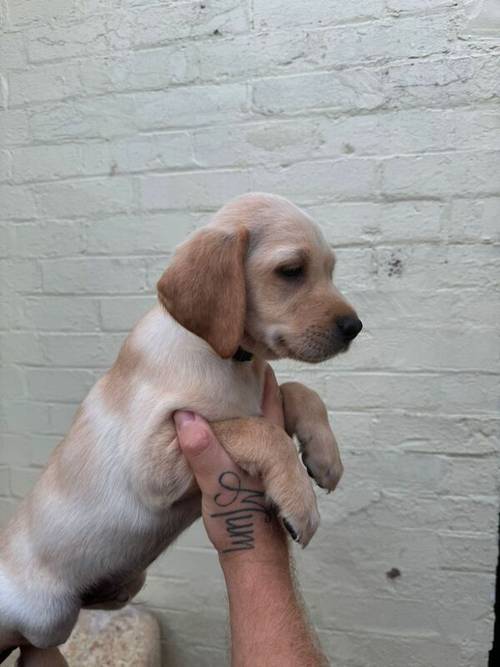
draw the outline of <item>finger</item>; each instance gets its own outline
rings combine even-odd
[[[174,414],[174,418],[180,447],[190,466],[202,492],[210,493],[213,489],[221,472],[239,470],[215,437],[208,423],[201,417],[190,412],[179,411]]]
[[[262,403],[262,410],[265,417],[271,421],[281,426],[284,426],[283,401],[281,393],[273,370],[269,364],[266,370]]]

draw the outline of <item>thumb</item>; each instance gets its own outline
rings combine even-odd
[[[222,471],[236,469],[235,465],[215,437],[208,423],[201,417],[191,412],[179,411],[174,414],[174,419],[180,448],[187,460],[202,492],[211,492],[217,479]]]

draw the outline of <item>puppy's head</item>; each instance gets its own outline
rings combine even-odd
[[[305,213],[283,198],[259,193],[242,196],[230,202],[217,213],[212,222],[179,247],[173,261],[157,284],[160,301],[180,324],[204,339],[224,358],[232,357],[240,345],[268,359],[288,357],[308,362],[319,362],[347,349],[362,327],[356,313],[333,285],[334,255],[318,227]]]

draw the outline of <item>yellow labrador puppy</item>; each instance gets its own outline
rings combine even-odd
[[[281,197],[258,193],[241,196],[224,206],[208,225],[182,243],[158,284],[159,304],[143,317],[125,341],[113,368],[98,381],[81,405],[66,439],[57,447],[32,493],[27,497],[0,537],[0,651],[27,644],[25,664],[58,663],[51,649],[67,640],[82,607],[121,607],[144,585],[144,570],[200,513],[200,495],[177,443],[172,414],[184,408],[201,414],[212,423],[215,433],[234,460],[249,472],[261,475],[268,496],[295,540],[306,546],[318,526],[319,518],[313,488],[290,437],[296,434],[307,469],[320,486],[333,491],[343,470],[324,406],[319,396],[299,383],[282,385],[287,434],[260,416],[266,360],[288,358],[317,363],[347,349],[363,325],[332,283],[334,256],[317,225],[303,211]]]

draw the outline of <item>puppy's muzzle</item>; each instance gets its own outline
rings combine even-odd
[[[357,316],[349,316],[336,317],[335,324],[339,337],[346,343],[351,341],[359,334],[362,329],[362,323]]]

